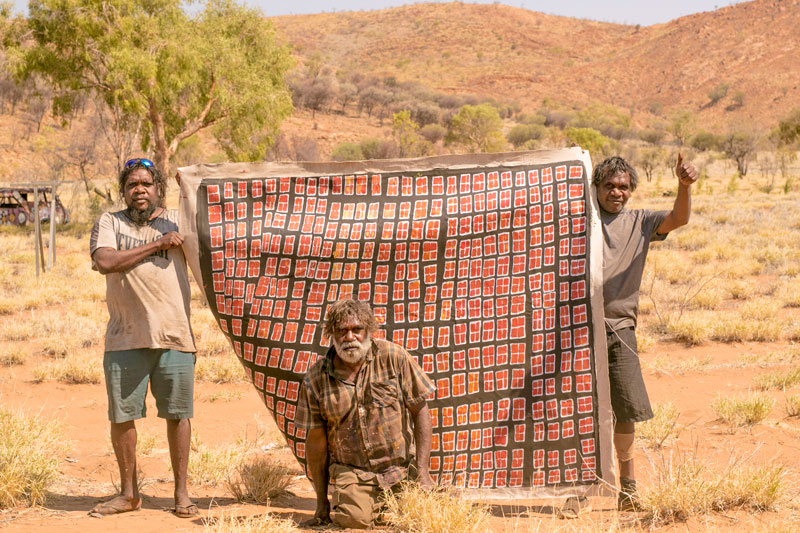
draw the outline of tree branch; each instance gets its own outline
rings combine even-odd
[[[170,154],[174,154],[180,142],[201,130],[216,123],[227,116],[227,113],[223,113],[218,117],[208,121],[207,118],[217,101],[217,97],[211,97],[197,118],[186,125],[183,130],[176,135],[169,144],[169,150]],[[216,81],[213,77],[209,90],[209,94],[213,94]]]

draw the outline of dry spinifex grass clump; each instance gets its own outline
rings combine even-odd
[[[235,383],[247,380],[247,376],[242,365],[236,356],[226,354],[221,356],[198,356],[195,368],[195,380],[216,383]]]
[[[695,515],[738,509],[753,511],[763,511],[774,510],[787,500],[788,490],[785,467],[781,465],[752,466],[733,457],[720,471],[711,470],[709,459],[697,457],[696,449],[688,452],[671,452],[656,459],[648,456],[652,472],[652,482],[640,488],[641,509],[645,514],[645,519],[654,524],[661,524],[684,520]]]
[[[669,438],[677,438],[683,428],[678,425],[678,418],[680,414],[672,403],[668,403],[654,407],[654,417],[646,422],[641,423],[637,429],[636,437],[644,441],[649,448],[658,449],[662,447]]]
[[[719,397],[710,405],[717,416],[730,426],[729,430],[732,434],[740,427],[750,427],[763,421],[771,411],[774,405],[774,401],[771,397],[760,394],[750,394],[743,397]]]
[[[238,467],[242,462],[247,452],[242,446],[232,445],[214,448],[199,443],[189,456],[188,467],[188,475],[190,482],[198,484],[206,483],[215,486],[224,482],[230,471]]]
[[[227,478],[226,485],[231,494],[240,502],[251,502],[262,504],[268,503],[272,498],[286,493],[293,480],[291,470],[284,465],[273,461],[263,456],[259,456],[251,460],[243,462],[238,465],[234,473]]]
[[[226,484],[232,472],[237,472],[252,454],[253,450],[260,448],[264,444],[277,444],[281,437],[274,425],[264,424],[259,424],[254,435],[246,433],[237,436],[234,443],[212,448],[202,443],[198,432],[193,432],[188,467],[188,477],[194,483],[206,483],[214,486]]]
[[[0,354],[0,365],[5,366],[13,366],[25,364],[28,357],[28,353],[19,348],[10,348],[6,347],[4,352]]]
[[[242,516],[237,516],[231,513],[226,513],[219,516],[203,519],[204,529],[205,533],[293,533],[299,531],[292,520],[285,519],[281,519],[268,512],[260,515]]]
[[[796,368],[785,372],[780,371],[770,372],[756,377],[752,380],[759,389],[764,391],[771,390],[785,390],[791,388],[800,383],[800,369]]]
[[[0,408],[0,509],[11,508],[21,504],[36,505],[44,503],[46,498],[46,490],[58,475],[59,454],[66,450],[61,427],[56,422]]]
[[[425,491],[415,484],[406,484],[398,494],[387,493],[388,521],[398,530],[413,533],[482,533],[488,530],[489,512],[486,505],[465,500],[443,491]]]
[[[791,417],[795,417],[800,416],[800,395],[788,395],[785,399],[785,409],[787,416]]]
[[[101,383],[103,376],[101,356],[75,353],[59,360],[48,362],[33,368],[34,381],[38,383],[54,380],[65,384],[96,384]]]

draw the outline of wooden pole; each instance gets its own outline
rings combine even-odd
[[[56,256],[55,239],[57,219],[56,206],[56,192],[57,182],[54,181],[51,186],[50,212],[49,243],[48,249],[49,253],[48,264],[48,268],[52,271],[53,266],[55,263]]]
[[[41,257],[41,251],[40,247],[41,243],[41,232],[39,214],[39,210],[38,193],[39,191],[38,187],[34,187],[34,208],[33,212],[34,216],[35,234],[35,244],[34,242],[35,252],[36,276],[39,277],[40,265],[40,258],[43,262],[43,257]]]
[[[38,188],[46,186],[51,186],[53,191],[53,198],[51,198],[51,211],[55,213],[55,203],[56,185],[73,182],[76,180],[66,180],[58,182],[38,182],[5,184],[2,186],[21,187],[31,187],[34,191],[34,206],[33,213],[36,233],[35,237],[36,267],[36,274],[38,278],[40,268],[45,271],[43,247],[43,239],[41,233],[41,225],[39,215]],[[51,255],[50,266],[55,265],[55,223],[50,225],[50,240],[49,251]]]

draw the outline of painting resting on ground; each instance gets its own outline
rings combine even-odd
[[[602,493],[612,478],[611,421],[602,309],[602,237],[590,186],[591,163],[586,152],[574,148],[557,151],[432,157],[409,160],[333,163],[256,163],[201,165],[181,169],[181,223],[188,260],[218,323],[299,462],[305,463],[305,433],[293,424],[300,384],[307,369],[327,352],[331,344],[321,330],[328,304],[339,299],[356,298],[370,303],[382,328],[375,334],[405,347],[437,387],[429,402],[434,434],[429,471],[436,482],[495,495],[547,497],[571,492]]]

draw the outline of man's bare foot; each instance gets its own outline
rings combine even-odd
[[[120,495],[106,502],[102,502],[96,505],[89,513],[89,515],[98,518],[111,515],[134,511],[141,509],[141,499],[137,498],[130,498]]]

